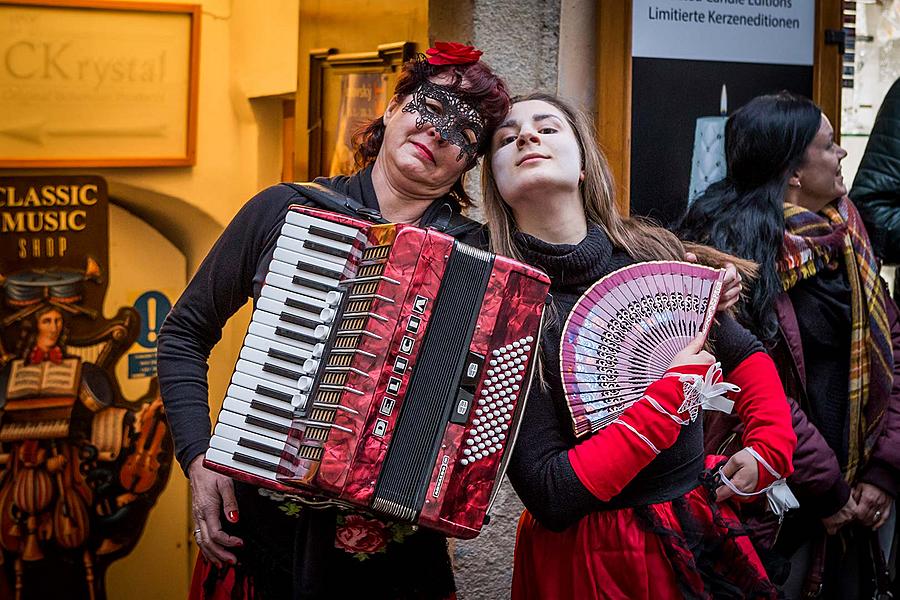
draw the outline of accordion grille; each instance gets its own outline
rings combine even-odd
[[[321,383],[328,385],[343,385],[347,377],[347,371],[326,371],[323,375]]]
[[[352,296],[364,295],[371,294],[375,293],[379,283],[378,281],[368,281],[354,284],[350,292]]]
[[[365,322],[365,317],[350,317],[342,320],[342,321],[338,329],[339,332],[344,331],[358,331],[362,329]]]
[[[323,453],[324,448],[320,447],[300,446],[298,453],[298,455],[300,458],[312,460],[321,460]]]
[[[351,313],[363,313],[367,312],[371,306],[372,302],[371,297],[366,299],[352,300],[348,303],[346,312]]]
[[[378,263],[374,264],[364,265],[359,268],[357,272],[356,277],[360,278],[367,277],[377,276],[382,274],[384,270],[384,263]]]
[[[307,425],[305,433],[306,437],[309,439],[317,441],[324,441],[328,438],[329,428],[317,427]],[[302,448],[307,446],[301,446]]]
[[[319,408],[315,408],[311,413],[311,419],[315,421],[324,422],[333,422],[335,410],[330,410]]]
[[[336,404],[340,401],[341,393],[340,391],[326,390],[319,390],[316,396],[316,401],[319,402],[332,404]]]
[[[358,346],[359,334],[353,335],[340,335],[335,338],[334,348],[341,349],[353,349]]]
[[[352,354],[343,354],[333,353],[329,355],[326,367],[346,367],[350,365],[352,360]]]
[[[390,252],[391,247],[389,244],[384,246],[376,246],[365,249],[362,254],[362,261],[371,260],[376,260],[386,258]]]

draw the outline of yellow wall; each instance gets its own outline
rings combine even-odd
[[[192,274],[218,234],[245,201],[261,189],[277,182],[281,172],[282,103],[285,96],[296,93],[302,99],[296,126],[305,133],[309,49],[327,46],[346,52],[369,51],[384,42],[415,41],[420,52],[428,43],[428,0],[398,0],[388,3],[372,0],[200,0],[202,9],[197,144],[197,161],[194,167],[18,170],[8,174],[92,173],[108,179],[112,204],[112,278],[106,312],[111,315],[116,307],[131,300],[136,287],[176,288]],[[109,600],[186,597],[194,549],[190,533],[192,527],[186,481],[176,465],[167,488],[151,516],[141,542],[132,554],[113,565],[106,575]],[[250,315],[247,306],[228,325],[210,360],[210,396],[213,414],[218,410]],[[128,382],[125,387],[141,387],[141,382]]]
[[[295,171],[298,178],[306,178],[308,172],[307,153],[309,121],[308,116],[309,72],[309,53],[311,49],[333,48],[340,53],[367,52],[374,51],[379,44],[406,41],[415,42],[417,51],[422,52],[429,46],[428,0],[394,0],[387,2],[372,0],[304,0],[300,7],[300,21],[303,25],[299,31],[298,58],[298,80],[296,110],[296,140]]]

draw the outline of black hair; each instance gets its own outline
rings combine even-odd
[[[821,109],[805,97],[783,91],[777,94],[758,96],[736,111],[727,121],[725,133],[725,147],[727,166],[727,177],[711,186],[692,203],[674,228],[683,239],[704,243],[759,264],[759,279],[748,292],[748,299],[737,307],[738,320],[764,341],[771,341],[777,333],[777,318],[773,310],[774,300],[782,289],[776,267],[784,231],[783,205],[785,188],[792,171],[802,164],[805,153],[818,131],[821,121]]]

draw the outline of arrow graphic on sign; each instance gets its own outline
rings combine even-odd
[[[32,122],[4,127],[0,127],[0,134],[36,144],[43,145],[46,136],[57,137],[164,137],[166,133],[166,124],[159,124],[143,126],[115,127],[47,127],[45,121],[32,121]]]

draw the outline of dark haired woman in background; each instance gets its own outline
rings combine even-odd
[[[794,411],[798,445],[794,458],[795,473],[788,481],[801,506],[787,517],[779,534],[777,548],[787,556],[794,555],[791,576],[785,588],[789,597],[798,597],[805,580],[812,586],[825,575],[828,598],[865,597],[860,590],[871,580],[873,559],[868,548],[872,529],[893,532],[894,505],[900,473],[900,378],[896,362],[900,355],[900,325],[896,306],[886,293],[866,231],[853,204],[848,200],[840,166],[846,152],[835,143],[832,125],[810,100],[784,92],[754,99],[731,116],[726,127],[727,179],[713,185],[691,205],[678,230],[682,236],[759,263],[759,279],[738,311],[740,321],[770,345],[788,396],[797,400],[803,412]],[[728,427],[721,422],[717,428],[720,436]]]
[[[192,586],[193,598],[334,598],[433,599],[453,597],[454,583],[445,538],[435,533],[328,508],[316,509],[260,495],[259,490],[206,469],[201,462],[210,440],[210,428],[206,361],[227,320],[249,299],[257,300],[289,205],[308,202],[291,187],[278,184],[261,192],[247,203],[222,234],[166,320],[160,335],[158,362],[160,383],[180,465],[190,478],[196,539],[202,553]],[[479,59],[481,52],[460,44],[439,43],[425,55],[405,64],[386,112],[363,132],[356,157],[361,170],[354,174],[316,181],[380,212],[388,221],[442,227],[446,233],[462,238],[476,233],[480,225],[460,215],[461,205],[468,203],[461,180],[489,144],[491,132],[508,110],[509,97],[502,81]]]

